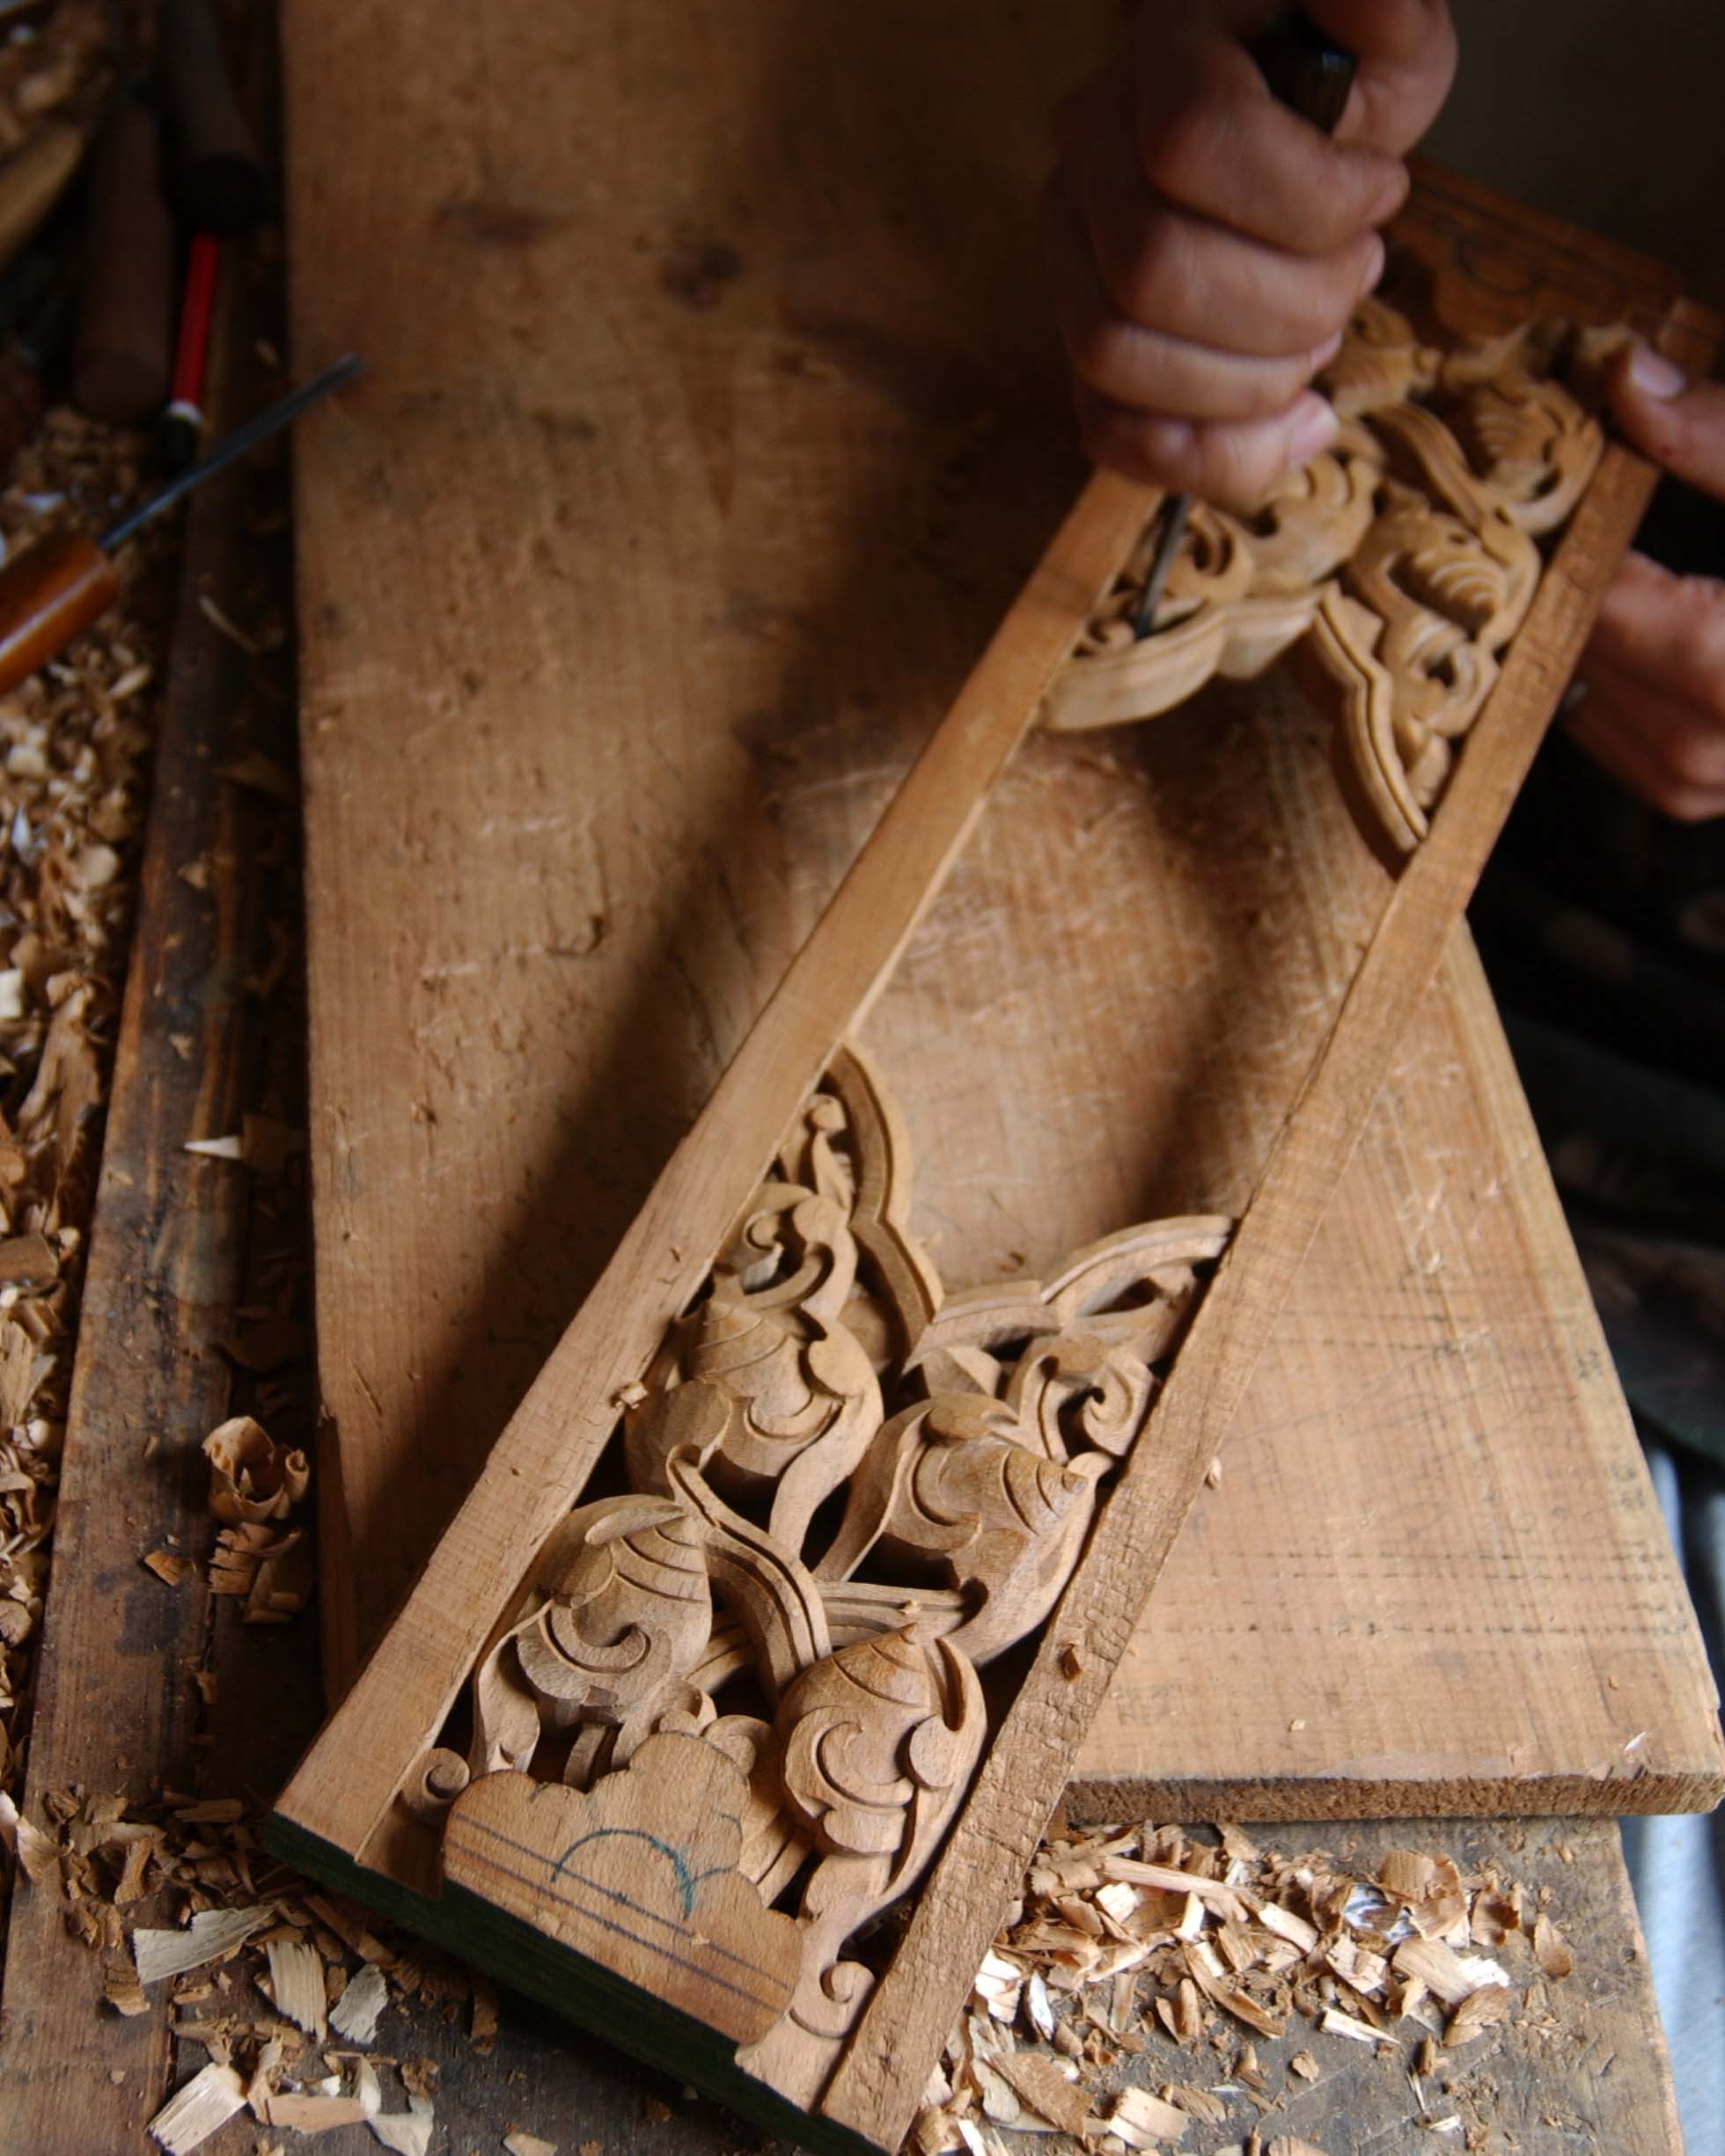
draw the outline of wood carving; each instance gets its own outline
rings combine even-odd
[[[625,1973],[644,1982],[646,1960],[675,1961],[681,1988],[709,1984],[732,2004],[703,2017],[744,2041],[738,2064],[800,2104],[815,2101],[876,1978],[855,1936],[918,1880],[965,1797],[990,1727],[977,1670],[1044,1622],[1077,1562],[1103,1480],[1130,1450],[1230,1223],[1209,1217],[1136,1227],[1080,1251],[1052,1282],[1018,1280],[949,1296],[908,1228],[909,1153],[893,1107],[867,1062],[842,1049],[743,1215],[696,1306],[674,1323],[623,1418],[620,1450],[632,1490],[578,1507],[553,1532],[473,1673],[467,1756],[444,1742],[422,1755],[399,1800],[414,1819],[443,1824],[445,1876],[613,1968],[596,1929],[613,1905],[631,1910]],[[752,1963],[745,2011],[695,1944],[714,1938],[690,1903],[672,1942],[665,1895],[734,1874],[727,1910],[772,1910],[799,1945],[782,2008],[758,2022],[766,1980]],[[711,1803],[723,1825],[694,1851],[676,1838],[697,1802]],[[643,1903],[642,1866],[670,1866]]]
[[[1420,843],[1464,739],[1498,677],[1500,655],[1527,614],[1543,566],[1537,541],[1559,532],[1582,495],[1603,451],[1603,429],[1554,370],[1575,359],[1591,363],[1599,338],[1578,339],[1561,324],[1541,323],[1446,354],[1419,341],[1408,319],[1380,299],[1365,300],[1322,384],[1344,422],[1336,445],[1282,480],[1250,518],[1198,508],[1149,637],[1135,641],[1131,622],[1153,542],[1147,532],[1048,700],[1046,723],[1069,731],[1156,715],[1182,700],[1211,677],[1249,678],[1300,643],[1336,716],[1347,762],[1384,834],[1404,853]]]

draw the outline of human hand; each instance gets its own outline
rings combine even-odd
[[[1353,307],[1378,281],[1384,253],[1376,229],[1401,205],[1408,182],[1400,158],[1436,115],[1454,71],[1456,46],[1444,0],[1311,0],[1308,11],[1319,28],[1357,56],[1358,71],[1334,140],[1276,102],[1247,48],[1274,11],[1261,0],[1144,0],[1127,49],[1070,101],[1062,117],[1061,160],[1044,197],[1045,228],[1085,446],[1094,459],[1143,480],[1233,506],[1250,506],[1288,466],[1315,456],[1336,431],[1331,407],[1306,385],[1335,350]]]
[[[1703,576],[1677,575],[1632,551],[1607,593],[1577,673],[1587,689],[1567,722],[1577,742],[1641,797],[1672,818],[1692,823],[1725,813],[1725,583]],[[1626,436],[1667,471],[1718,500],[1725,501],[1725,385],[1688,381],[1670,362],[1643,346],[1620,356],[1609,382],[1611,409]]]

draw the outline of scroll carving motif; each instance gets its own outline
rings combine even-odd
[[[732,2013],[741,2064],[801,2103],[818,2095],[875,1976],[859,1934],[921,1875],[969,1787],[989,1728],[979,1668],[1043,1623],[1077,1561],[1103,1481],[1138,1438],[1208,1269],[1225,1250],[1230,1223],[1208,1216],[1135,1228],[1082,1250],[1049,1282],[1017,1280],[949,1296],[908,1229],[909,1154],[893,1107],[867,1062],[843,1050],[745,1211],[698,1304],[672,1325],[624,1420],[620,1450],[630,1488],[573,1510],[548,1540],[474,1672],[466,1756],[449,1741],[423,1755],[400,1798],[414,1816],[443,1825],[448,1875],[484,1892],[483,1866],[513,1850],[512,1910],[558,1936],[580,1936],[609,1896],[670,1890],[629,1837],[676,1848],[657,1776],[672,1767],[722,1804],[729,1910],[771,1912],[800,1942],[783,2009],[766,2017],[767,1980],[752,1963],[749,2011]],[[677,1932],[678,1966],[709,1966],[701,1925]]]
[[[1153,534],[1135,551],[1050,698],[1045,722],[1061,731],[1156,715],[1215,676],[1248,678],[1301,643],[1336,715],[1345,755],[1384,833],[1403,852],[1419,844],[1465,736],[1498,675],[1500,655],[1526,615],[1542,568],[1538,541],[1558,532],[1584,492],[1603,449],[1603,429],[1556,368],[1585,373],[1600,341],[1546,322],[1447,354],[1419,341],[1409,320],[1379,299],[1364,301],[1341,349],[1320,380],[1344,424],[1333,447],[1281,480],[1251,517],[1198,507],[1149,637],[1135,641],[1131,621]]]

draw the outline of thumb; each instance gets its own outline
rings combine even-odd
[[[1360,64],[1352,99],[1338,134],[1340,139],[1365,143],[1400,157],[1424,134],[1443,103],[1457,66],[1457,41],[1446,0],[1308,0],[1307,12],[1320,29],[1354,55]]]
[[[1669,472],[1717,500],[1725,501],[1725,386],[1707,381],[1692,382],[1672,361],[1640,342],[1617,361],[1610,377],[1609,392],[1612,414],[1632,443]]]

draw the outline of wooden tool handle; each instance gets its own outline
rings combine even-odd
[[[163,59],[173,132],[179,203],[189,225],[223,238],[239,238],[262,219],[269,206],[269,187],[251,134],[234,95],[218,29],[206,0],[170,0],[163,15]]]
[[[1295,7],[1277,17],[1252,45],[1252,56],[1277,100],[1329,135],[1333,133],[1346,108],[1357,65],[1353,55],[1318,29],[1301,8]]]
[[[74,400],[85,414],[112,424],[139,425],[154,416],[167,400],[171,368],[172,228],[162,189],[159,136],[155,116],[142,105],[128,103],[115,113],[95,150],[89,182],[84,278],[74,335],[70,387]]]
[[[52,534],[14,556],[0,570],[0,694],[6,693],[60,653],[72,639],[100,616],[117,596],[119,586],[112,561],[94,539],[81,532],[69,531]]]

